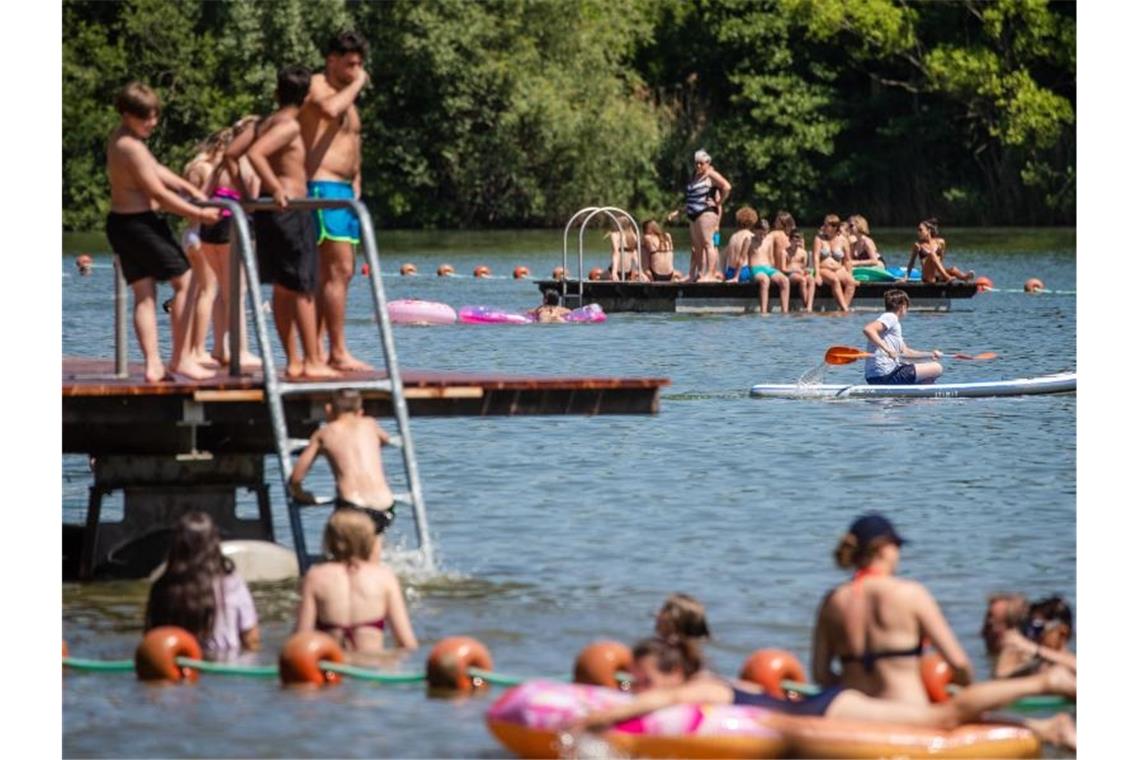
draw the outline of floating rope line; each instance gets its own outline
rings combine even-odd
[[[274,665],[259,666],[243,665],[206,661],[185,657],[176,657],[174,661],[177,665],[212,674],[275,678],[279,675],[278,667]]]
[[[384,673],[366,668],[324,660],[318,663],[323,670],[354,678],[378,683],[391,684],[421,683],[426,681],[426,675],[422,673],[404,673],[398,674]],[[276,667],[273,671],[276,675]]]
[[[71,657],[63,657],[63,666],[76,670],[94,672],[134,672],[135,665],[133,660],[116,660],[104,661]]]

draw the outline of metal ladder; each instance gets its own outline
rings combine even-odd
[[[619,221],[614,212],[628,221],[635,233],[636,247],[634,262],[638,273],[642,273],[641,260],[641,230],[635,219],[626,211],[618,207],[608,206],[589,206],[581,209],[574,214],[564,228],[562,252],[562,267],[564,274],[560,284],[560,305],[565,306],[567,301],[576,298],[577,306],[582,306],[585,279],[584,260],[585,231],[592,219],[599,214],[607,216],[616,229],[620,229]],[[586,217],[579,224],[578,249],[578,293],[574,296],[569,295],[567,287],[569,259],[568,255],[568,241],[571,229],[582,216]],[[623,273],[614,273],[616,280],[622,280]]]
[[[408,492],[394,494],[397,503],[413,507],[418,543],[419,565],[430,572],[436,568],[410,426],[406,400],[398,366],[393,334],[388,314],[373,226],[366,206],[356,199],[296,199],[289,202],[290,209],[350,208],[358,215],[361,229],[361,245],[369,267],[369,278],[388,378],[380,380],[341,380],[320,382],[290,381],[278,378],[265,315],[260,306],[260,281],[247,220],[243,211],[274,210],[278,208],[273,202],[263,199],[242,203],[230,200],[217,199],[198,204],[225,208],[231,212],[239,257],[231,255],[231,275],[232,289],[229,338],[231,355],[230,376],[240,376],[240,323],[243,306],[240,296],[242,266],[248,282],[265,383],[265,399],[269,409],[297,559],[302,574],[317,557],[308,553],[301,517],[303,509],[330,505],[335,501],[332,497],[319,499],[314,505],[299,504],[290,495],[289,481],[293,468],[292,455],[304,448],[308,440],[289,437],[282,398],[290,394],[330,392],[345,388],[389,392],[399,431],[390,442],[401,450]]]

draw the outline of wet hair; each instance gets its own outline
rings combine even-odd
[[[1036,601],[1029,607],[1028,619],[1039,618],[1047,622],[1057,621],[1066,625],[1071,632],[1073,628],[1073,618],[1071,609],[1060,595],[1054,595],[1049,597]]]
[[[363,57],[367,57],[369,46],[364,36],[355,30],[343,30],[331,37],[326,44],[324,56],[337,55],[344,55],[350,53],[358,53]]]
[[[362,410],[363,406],[363,401],[359,390],[353,389],[339,389],[333,396],[331,403],[334,410],[338,415],[342,414],[358,412]]]
[[[895,312],[904,304],[909,306],[910,302],[909,296],[905,291],[896,288],[884,292],[884,306],[886,311]]]
[[[632,654],[635,661],[650,656],[654,657],[658,669],[664,673],[672,673],[681,668],[686,681],[702,669],[704,662],[699,646],[695,641],[681,637],[664,638],[656,636],[638,642],[633,649]]]
[[[156,113],[160,110],[160,101],[158,95],[146,85],[137,81],[131,81],[122,88],[117,94],[114,101],[114,106],[120,114],[133,116],[138,118],[145,119]]]
[[[869,235],[869,226],[867,221],[862,215],[853,215],[848,219],[848,223],[852,229],[862,235]]]
[[[773,219],[772,228],[778,230],[788,233],[796,228],[796,223],[792,215],[788,212],[784,210],[779,210]]]
[[[338,508],[333,511],[325,528],[323,539],[324,552],[334,561],[347,562],[354,560],[369,560],[376,540],[375,528],[370,517],[363,510],[356,508]]]
[[[755,210],[749,206],[743,206],[735,213],[735,219],[738,227],[745,228],[751,228],[755,226],[759,220],[759,216]]]
[[[667,639],[672,636],[693,639],[711,638],[711,634],[708,625],[704,606],[694,597],[681,593],[674,593],[667,598],[657,616],[656,631],[657,635]]]
[[[930,218],[920,222],[919,224],[927,228],[932,236],[938,236],[938,225],[939,223],[937,218]]]
[[[215,594],[215,580],[232,572],[234,568],[233,562],[222,554],[219,533],[212,519],[205,512],[193,511],[182,515],[174,532],[164,571],[151,587],[145,612],[144,629],[149,630],[158,626],[171,625],[185,629],[201,641],[208,639],[212,633],[218,604]]]
[[[278,105],[282,107],[289,106],[300,106],[308,95],[312,73],[304,66],[292,65],[281,68],[278,73],[276,94]]]

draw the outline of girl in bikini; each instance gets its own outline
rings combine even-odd
[[[390,629],[398,647],[410,650],[419,646],[412,628],[400,583],[394,572],[383,563],[370,560],[376,540],[376,532],[372,521],[363,509],[337,508],[330,518],[324,533],[324,548],[331,561],[311,567],[302,581],[296,631],[319,630],[328,632],[345,648],[360,655],[376,655],[384,651],[384,630]]]
[[[847,220],[851,231],[851,262],[854,267],[871,267],[885,269],[885,264],[880,256],[875,243],[869,236],[869,226],[867,220],[862,215],[853,215]]]
[[[825,283],[829,285],[834,299],[843,312],[849,312],[857,284],[848,266],[850,259],[849,245],[846,237],[840,233],[840,218],[834,214],[830,214],[825,217],[824,222],[814,240],[812,257],[815,274],[815,283],[817,287]]]
[[[694,153],[695,171],[685,191],[686,196],[684,210],[690,221],[690,236],[692,243],[692,253],[689,280],[715,281],[719,266],[717,250],[713,242],[714,233],[718,230],[724,207],[732,188],[731,184],[711,166],[711,156],[703,149]],[[665,218],[668,223],[678,216],[680,210],[674,210]]]
[[[675,271],[673,242],[670,234],[663,231],[658,223],[654,220],[645,220],[642,224],[642,271],[654,282],[669,282],[679,278],[680,274]]]
[[[938,235],[938,220],[932,218],[920,222],[917,228],[917,240],[913,247],[903,280],[907,281],[916,258],[921,261],[922,281],[929,284],[948,283],[956,279],[968,282],[974,279],[976,273],[972,270],[965,272],[955,267],[945,267],[943,260],[946,248],[946,241]]]

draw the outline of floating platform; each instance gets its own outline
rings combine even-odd
[[[881,397],[900,398],[966,398],[1071,393],[1076,392],[1077,378],[1075,371],[1035,377],[983,382],[918,384],[912,385],[859,385],[759,384],[751,387],[750,396],[757,398],[832,399]]]
[[[590,303],[598,303],[605,312],[742,313],[758,311],[759,307],[759,284],[707,282],[691,283],[669,282],[638,282],[599,280],[581,282],[582,294],[579,303],[579,280],[550,280],[535,282],[545,298],[559,297],[563,305],[571,308]],[[910,311],[950,311],[951,301],[973,298],[977,293],[977,285],[969,283],[944,284],[870,282],[858,284],[852,306],[857,311],[883,311],[883,293],[891,289],[902,289],[911,297]],[[817,287],[814,306],[815,311],[830,311],[839,309],[827,284]],[[791,310],[802,310],[798,286],[792,286]],[[770,284],[770,307],[779,310],[779,288]]]

